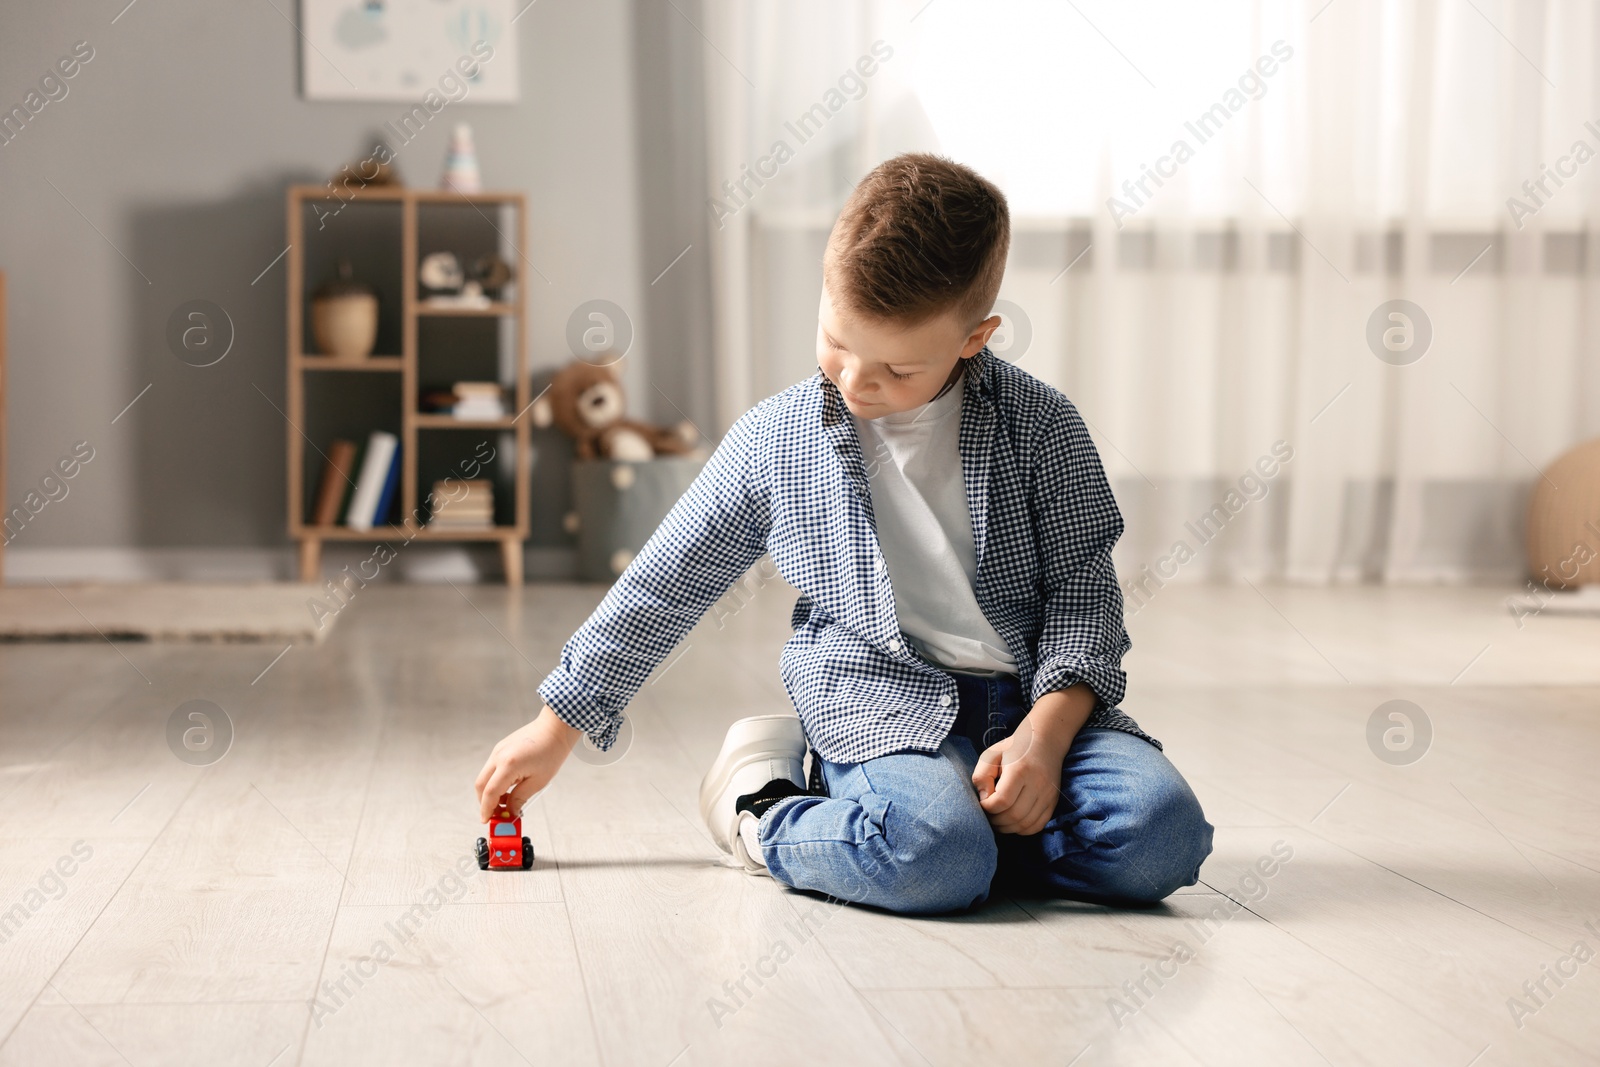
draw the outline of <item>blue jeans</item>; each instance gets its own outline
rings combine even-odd
[[[1111,904],[1149,904],[1197,881],[1200,864],[1211,851],[1213,830],[1188,784],[1156,746],[1123,731],[1098,728],[1080,730],[1064,760],[1060,797],[1045,830],[1030,836],[994,833],[970,780],[980,751],[1013,733],[1025,713],[1018,679],[1014,675],[978,676],[952,672],[959,694],[958,717],[937,753],[902,752],[854,764],[819,761],[828,795],[785,798],[769,810],[758,825],[763,856],[774,878],[787,885],[897,912],[936,913],[981,904],[995,886],[1024,896],[1060,896]]]

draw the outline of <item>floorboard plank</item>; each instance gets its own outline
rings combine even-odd
[[[340,910],[301,1063],[339,1065],[355,1062],[489,1064],[527,1063],[598,1064],[588,1007],[564,905],[557,903],[447,903],[432,911],[380,906]]]
[[[778,1049],[789,1062],[881,1063],[894,1054],[870,1014],[817,942],[816,930],[827,912],[793,911],[785,890],[770,879],[745,875],[724,866],[706,841],[693,833],[616,836],[571,835],[554,833],[562,854],[561,876],[604,1056],[607,1063],[745,1064],[762,1060]]]

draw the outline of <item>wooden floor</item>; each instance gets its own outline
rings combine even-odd
[[[490,745],[537,710],[536,686],[604,590],[593,586],[367,588],[321,646],[213,645],[0,645],[0,1063],[15,1064],[692,1064],[1385,1064],[1449,1066],[1600,1063],[1600,959],[1570,960],[1600,947],[1600,620],[1534,617],[1519,629],[1500,589],[1167,588],[1134,620],[1128,707],[1194,784],[1218,833],[1201,882],[1151,912],[1003,898],[959,918],[911,919],[824,903],[725,867],[695,814],[695,788],[729,721],[786,706],[776,664],[794,594],[776,582],[722,621],[704,621],[634,701],[627,751],[613,763],[573,761],[525,820],[540,859],[530,873],[457,874],[478,833],[470,785]],[[228,754],[208,767],[181,763],[169,746],[168,718],[192,699],[217,704],[233,727]],[[1414,701],[1431,723],[1431,748],[1412,765],[1386,763],[1367,744],[1368,717],[1391,699]],[[1275,848],[1290,859],[1250,877]]]

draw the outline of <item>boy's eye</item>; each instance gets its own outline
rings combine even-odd
[[[891,368],[888,368],[889,372],[894,378],[903,380],[914,376],[916,372],[905,373],[903,374],[895,371]]]

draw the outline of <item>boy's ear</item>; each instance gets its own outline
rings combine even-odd
[[[992,335],[1002,323],[1002,318],[998,315],[992,315],[979,324],[970,335],[961,352],[962,358],[970,358],[987,345]]]

